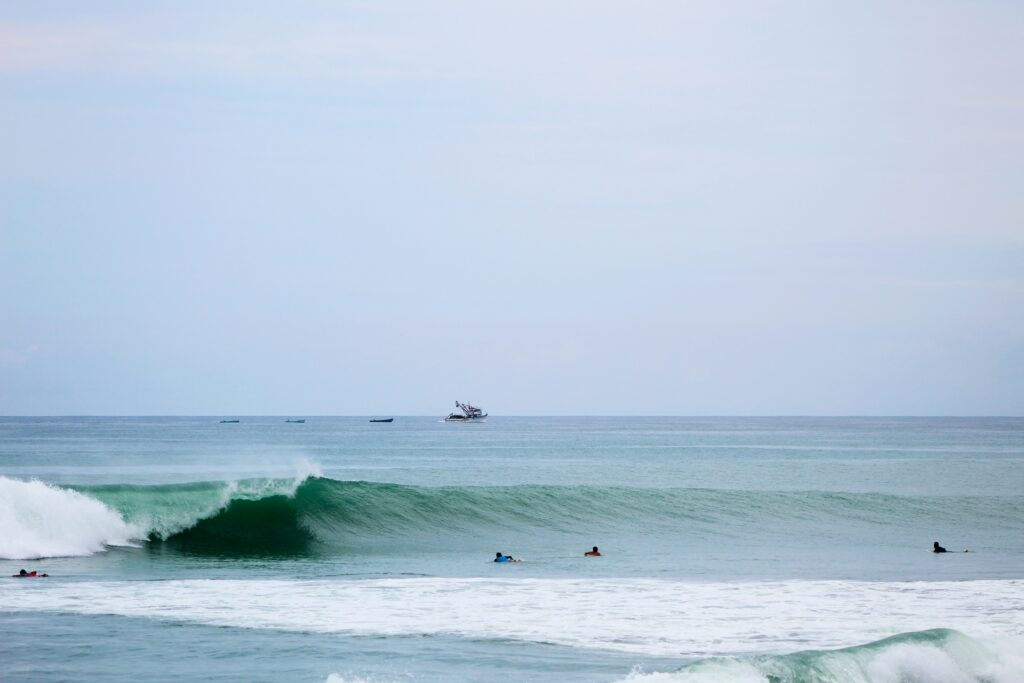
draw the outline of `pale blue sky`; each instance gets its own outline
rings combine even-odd
[[[494,414],[1024,414],[1024,5],[1018,2],[482,2],[382,3],[358,2],[0,2],[0,414],[445,414],[455,399],[476,401]]]

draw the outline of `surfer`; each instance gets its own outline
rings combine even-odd
[[[934,541],[933,546],[932,553],[948,553],[947,549],[941,546],[938,541]],[[968,548],[963,551],[965,553],[969,553],[970,551]]]
[[[600,557],[601,554],[597,546],[593,546],[592,550],[584,553],[584,556],[589,557]]]
[[[18,574],[12,575],[12,577],[17,578],[27,578],[48,577],[47,573],[38,574],[36,570],[29,572],[22,568]]]
[[[516,559],[510,555],[504,555],[500,552],[497,552],[494,561],[499,563],[508,562],[517,563],[515,562],[520,562],[523,560]]]

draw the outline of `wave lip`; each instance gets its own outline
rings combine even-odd
[[[73,490],[50,485],[36,480],[24,481],[0,477],[0,559],[35,559],[45,557],[88,555],[101,551],[107,546],[120,546],[131,545],[131,539],[139,537],[139,531],[124,520],[119,514],[96,499]]]

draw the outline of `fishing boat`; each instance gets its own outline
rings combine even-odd
[[[370,419],[369,422],[374,423],[390,423],[394,421],[393,417],[389,418],[382,418]]]
[[[285,423],[291,423],[304,424],[306,420],[304,419],[286,419]]]
[[[469,423],[467,422],[481,422],[485,421],[488,415],[479,408],[467,403],[462,403],[456,400],[455,405],[461,412],[454,412],[449,414],[444,420],[446,422]]]
[[[221,420],[220,423],[223,424],[229,424],[238,423],[241,421],[237,419],[228,419],[226,420]]]

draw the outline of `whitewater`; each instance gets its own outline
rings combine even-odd
[[[296,426],[277,418],[251,418],[229,426],[211,418],[0,418],[0,560],[11,575],[23,567],[48,572],[51,578],[0,583],[0,626],[13,635],[0,645],[3,680],[169,680],[201,676],[221,680],[444,681],[515,675],[529,680],[633,681],[1010,683],[1024,679],[1024,419],[499,418],[482,425],[446,425],[433,418],[404,418],[383,429],[358,418],[317,418]],[[496,550],[525,559],[515,566],[491,563]],[[954,551],[942,556],[928,551],[936,539]],[[603,558],[583,558],[591,545],[601,546]],[[194,651],[206,666],[172,653]]]
[[[1024,637],[1024,581],[921,582],[903,583],[836,581],[736,582],[687,582],[650,579],[563,579],[403,578],[368,580],[199,580],[83,582],[53,586],[5,587],[0,593],[0,608],[17,611],[42,610],[61,613],[120,615],[232,627],[371,636],[423,636],[440,634],[470,638],[487,638],[668,656],[703,657],[847,647],[907,632],[928,630],[935,622],[956,624],[958,628],[992,640]],[[579,619],[572,606],[582,607],[601,618]]]

